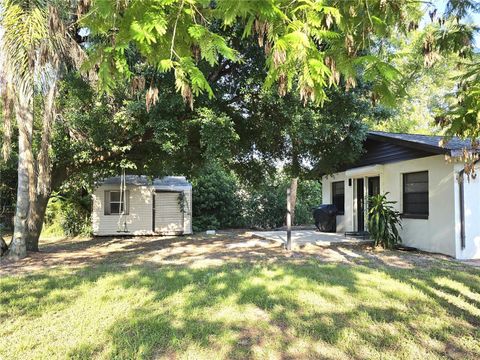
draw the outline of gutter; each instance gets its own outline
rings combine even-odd
[[[465,204],[464,185],[464,178],[465,168],[463,168],[458,174],[459,191],[460,209],[460,216],[461,226],[460,230],[461,242],[461,250],[465,249],[466,244],[465,225],[465,207],[464,202]],[[480,162],[480,159],[477,159],[473,164],[474,168],[476,164]]]

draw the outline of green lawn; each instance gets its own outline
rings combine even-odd
[[[52,269],[40,269],[31,274],[0,275],[0,359],[105,359],[182,358],[196,359],[244,358],[332,358],[384,359],[393,358],[480,358],[480,270],[450,261],[436,260],[410,269],[386,265],[373,256],[362,257],[352,263],[323,261],[311,255],[293,258],[243,257],[217,265],[198,267],[187,265],[160,264],[151,262],[100,261],[78,268],[63,266]]]

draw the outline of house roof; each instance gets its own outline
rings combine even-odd
[[[438,155],[448,155],[453,157],[457,157],[462,155],[464,149],[469,151],[478,153],[479,149],[473,148],[470,141],[457,138],[453,138],[442,146],[443,136],[435,136],[415,134],[396,133],[377,131],[369,131],[363,145],[364,151],[354,163],[342,165],[336,171],[342,171],[366,166],[396,162]],[[321,176],[326,175],[326,172],[320,171]]]
[[[448,154],[454,156],[464,149],[473,150],[470,140],[463,140],[457,137],[454,137],[442,146],[443,136],[439,136],[415,134],[396,133],[377,131],[369,131],[367,137],[374,140],[384,141],[422,150],[436,154]]]

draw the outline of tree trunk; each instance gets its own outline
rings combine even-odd
[[[42,126],[42,135],[40,149],[37,160],[37,175],[34,184],[35,187],[34,200],[30,202],[30,207],[28,217],[28,224],[27,247],[27,251],[39,251],[39,239],[43,225],[46,209],[51,193],[52,177],[50,156],[51,142],[51,131],[55,116],[55,101],[57,90],[56,81],[52,81],[47,95],[45,98],[44,114]]]
[[[297,197],[298,177],[295,177],[291,179],[290,189],[291,203],[291,221],[292,225],[295,225],[295,210]]]
[[[292,215],[291,188],[287,188],[287,209],[286,218],[287,234],[287,238],[286,247],[285,245],[286,250],[291,251],[293,247],[292,240],[291,231],[292,219],[291,215]]]
[[[29,186],[29,166],[32,166],[29,163],[29,151],[31,150],[33,123],[33,93],[26,93],[20,92],[16,105],[16,117],[19,131],[18,144],[18,181],[16,211],[14,221],[14,234],[9,249],[9,257],[17,260],[27,256],[28,218],[30,201]]]
[[[44,219],[47,206],[50,194],[46,195],[42,195],[38,194],[35,202],[30,204],[29,216],[28,221],[28,232],[26,244],[28,251],[32,251],[36,252],[39,251],[39,239],[43,226]]]

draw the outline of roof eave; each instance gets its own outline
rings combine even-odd
[[[427,144],[420,143],[402,139],[399,139],[378,134],[368,133],[367,136],[368,139],[379,141],[392,143],[398,145],[409,147],[413,149],[422,150],[433,154],[446,155],[450,155],[452,150],[444,148],[438,146],[434,146]]]

